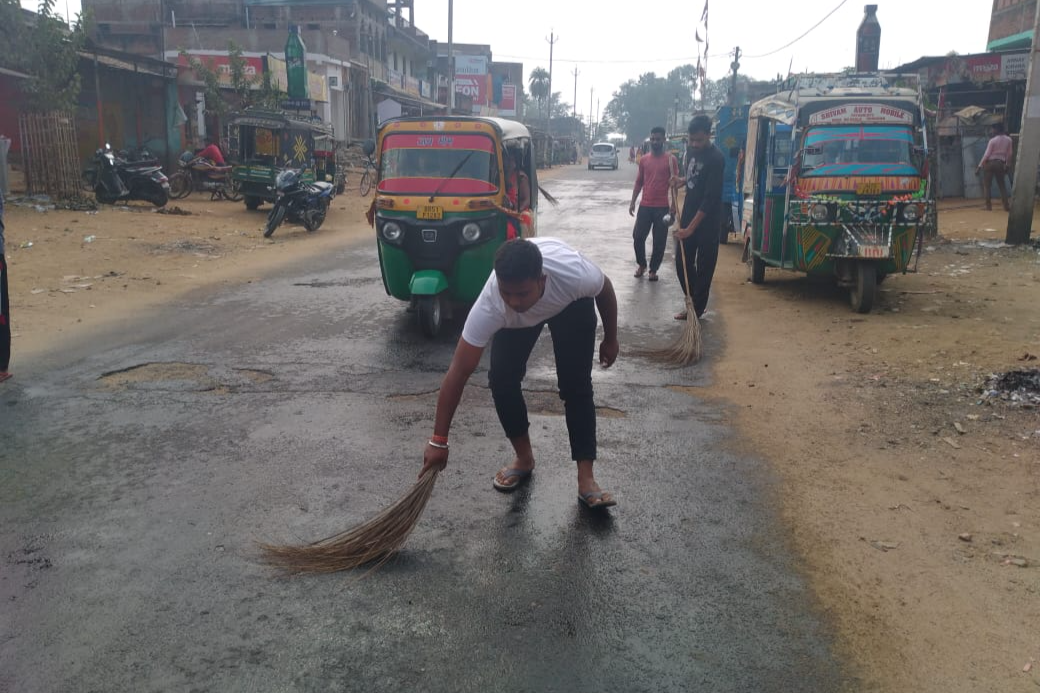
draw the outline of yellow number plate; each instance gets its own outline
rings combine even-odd
[[[856,188],[856,194],[863,196],[876,196],[881,195],[882,191],[881,183],[876,181],[872,182],[866,182],[858,184]]]
[[[417,212],[417,218],[423,220],[441,220],[443,217],[443,208],[438,206],[420,206]]]

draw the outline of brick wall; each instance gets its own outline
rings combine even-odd
[[[993,9],[988,40],[990,42],[1018,34],[1032,29],[1035,16],[1037,0],[993,0]]]

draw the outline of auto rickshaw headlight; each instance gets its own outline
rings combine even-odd
[[[920,210],[917,204],[907,204],[903,206],[902,214],[903,220],[909,223],[914,223],[920,218]]]
[[[462,229],[462,238],[467,242],[471,243],[479,240],[481,233],[481,228],[477,223],[469,222],[464,225]]]
[[[820,223],[828,221],[830,215],[829,210],[826,204],[814,204],[810,209],[810,216],[813,221]]]
[[[383,238],[390,242],[395,243],[399,242],[401,240],[403,233],[402,228],[395,222],[386,222],[382,228]]]

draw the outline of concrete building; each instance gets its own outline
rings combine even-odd
[[[434,61],[428,36],[414,26],[413,0],[209,0],[83,0],[84,9],[94,14],[96,39],[100,45],[160,59],[178,55],[181,49],[205,54],[227,51],[229,41],[234,41],[250,59],[271,53],[281,58],[290,25],[297,25],[308,52],[308,68],[326,80],[329,102],[319,105],[317,115],[332,123],[340,140],[355,140],[374,136],[376,103],[391,94],[407,107],[430,108],[435,91],[429,74]]]

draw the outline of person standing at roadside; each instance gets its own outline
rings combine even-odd
[[[1003,123],[994,123],[991,128],[991,136],[984,154],[976,169],[976,176],[980,171],[983,176],[983,188],[986,210],[992,210],[991,194],[992,182],[995,177],[1000,191],[1004,211],[1010,211],[1006,182],[1013,150],[1013,142],[1006,132]]]
[[[11,338],[8,275],[4,246],[5,242],[4,207],[3,191],[0,189],[0,383],[12,377],[8,370],[11,353]]]
[[[676,269],[684,295],[691,295],[697,318],[702,315],[706,307],[718,256],[722,208],[722,192],[725,161],[724,154],[710,141],[712,122],[708,116],[697,116],[690,122],[685,177],[676,179],[676,183],[685,183],[686,193],[679,229],[674,233],[677,244],[675,251]],[[684,320],[688,317],[685,310],[673,316],[677,320]],[[684,273],[683,258],[679,243],[685,251],[686,264]]]
[[[676,214],[675,195],[677,187],[673,180],[678,174],[678,164],[676,158],[664,149],[665,129],[659,125],[650,130],[650,155],[640,158],[629,210],[630,216],[636,217],[633,233],[634,246],[637,269],[634,276],[640,279],[648,269],[645,248],[646,237],[652,232],[652,252],[649,264],[649,281],[657,281],[659,268],[666,248],[668,228]],[[642,195],[637,214],[636,201],[642,191]]]

